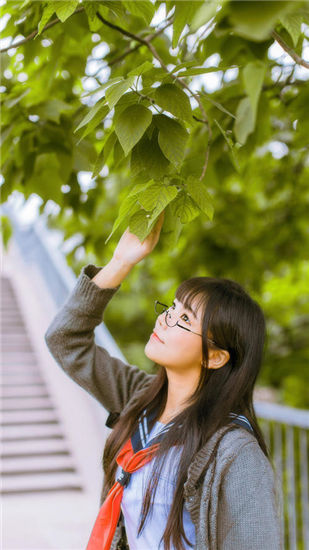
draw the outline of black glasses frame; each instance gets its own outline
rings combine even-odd
[[[177,320],[175,324],[171,325],[167,322],[169,310],[172,306],[169,306],[157,300],[155,300],[155,306],[154,304],[155,312],[158,316],[159,315],[165,312],[165,321],[167,325],[171,328],[175,327],[176,325],[180,328],[193,333],[202,337],[202,335],[192,330],[187,327],[181,326]],[[164,308],[162,312],[158,312],[157,309],[157,305],[161,305]],[[207,340],[217,347],[219,347],[212,339],[208,338],[207,339]]]

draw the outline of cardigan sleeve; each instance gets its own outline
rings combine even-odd
[[[249,442],[241,448],[237,456],[231,463],[223,479],[219,495],[218,518],[218,550],[269,550],[283,550],[282,541],[273,470],[271,465],[256,442]]]
[[[140,389],[152,379],[151,375],[110,355],[108,351],[103,347],[96,345],[94,331],[95,327],[101,323],[104,311],[109,301],[121,285],[111,289],[101,289],[91,280],[101,268],[91,264],[83,268],[75,286],[68,298],[51,323],[45,335],[47,345],[54,358],[67,375],[99,401],[110,413],[120,413],[136,391]]]

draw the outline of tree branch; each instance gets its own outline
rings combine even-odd
[[[18,42],[0,50],[0,53],[3,53],[10,50],[10,49],[14,49],[33,39],[38,34],[38,30],[35,30],[26,37]],[[44,26],[43,30],[40,32],[43,32],[52,27],[60,22],[60,18],[55,18]],[[72,15],[74,15],[82,11],[84,11],[84,7],[78,7]]]
[[[291,48],[288,45],[276,31],[272,31],[272,36],[286,52],[296,63],[308,69],[309,69],[309,63],[304,60]]]
[[[128,55],[139,49],[143,44],[142,43],[138,43],[138,44],[131,48],[127,48],[122,54],[108,62],[104,67],[99,68],[99,70],[94,74],[97,74],[102,70],[105,68],[110,67],[121,61]],[[167,23],[163,27],[159,29],[154,33],[148,36],[147,40],[151,41],[163,32],[164,32],[164,30],[170,26],[173,21],[173,16],[171,16],[171,17],[167,19]]]
[[[134,40],[147,47],[151,52],[154,58],[158,60],[162,68],[184,88],[190,93],[190,94],[197,102],[204,118],[202,122],[207,126],[209,138],[205,155],[205,159],[200,180],[204,178],[207,168],[208,162],[209,157],[210,145],[212,138],[212,132],[207,115],[198,95],[194,93],[186,83],[185,81],[178,77],[174,74],[171,74],[164,62],[159,55],[154,46],[150,42],[150,38],[143,38],[128,31],[104,19],[99,12],[95,12],[100,21],[109,27]]]

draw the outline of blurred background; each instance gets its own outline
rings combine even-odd
[[[2,372],[2,547],[6,550],[80,550],[85,547],[98,509],[102,478],[101,455],[107,433],[105,411],[58,368],[46,349],[43,333],[73,287],[81,268],[90,262],[101,267],[108,262],[129,218],[124,218],[114,236],[107,241],[131,184],[145,181],[133,161],[124,156],[119,141],[110,144],[116,108],[104,119],[94,111],[106,82],[125,77],[129,71],[148,61],[155,65],[139,79],[135,92],[148,94],[163,81],[158,62],[133,40],[96,20],[90,5],[100,6],[102,17],[128,31],[151,37],[154,30],[161,32],[152,42],[170,70],[182,63],[201,66],[212,73],[188,73],[186,83],[203,94],[212,133],[207,169],[203,179],[214,216],[194,215],[188,224],[175,219],[176,239],[160,242],[152,254],[137,265],[114,298],[95,337],[114,354],[152,373],[153,365],[143,353],[155,321],[154,300],[170,303],[180,282],[192,276],[226,277],[238,281],[262,307],[267,321],[267,338],[263,366],[255,389],[255,408],[270,449],[276,472],[286,550],[309,550],[308,457],[309,403],[309,299],[309,233],[308,229],[309,133],[309,14],[307,2],[269,2],[262,20],[258,2],[219,2],[208,13],[199,2],[143,2],[142,16],[133,2],[25,2],[1,2],[2,139],[1,214],[2,238],[1,310]],[[202,172],[209,135],[196,120],[190,134],[181,176]],[[248,127],[249,115],[241,117],[240,102],[252,96],[243,67],[262,69],[263,77],[260,81],[253,76],[253,88],[258,91],[254,124]],[[150,173],[166,162],[160,155],[154,160],[149,149],[144,156],[149,162],[144,171]],[[196,101],[190,97],[192,112],[200,116]],[[204,9],[197,16],[190,4]]]

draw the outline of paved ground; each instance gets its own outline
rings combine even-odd
[[[2,537],[1,546],[2,550],[85,550],[98,509],[97,504],[83,494],[59,494],[27,495],[5,497],[2,508]]]

